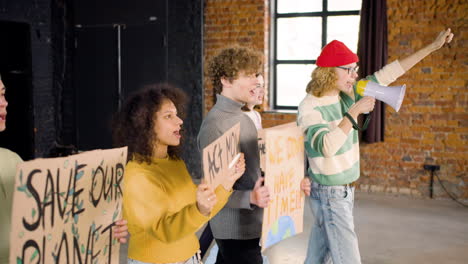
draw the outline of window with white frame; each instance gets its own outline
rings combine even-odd
[[[315,67],[315,62],[323,46],[335,39],[343,42],[355,53],[357,49],[360,17],[359,13],[361,8],[362,0],[271,0],[272,13],[271,64],[271,73],[272,95],[270,99],[270,108],[279,110],[284,109],[295,110],[305,95],[305,88]]]

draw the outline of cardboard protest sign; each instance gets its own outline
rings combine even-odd
[[[119,263],[119,252],[120,244],[113,237],[112,228],[113,222],[121,218],[122,184],[127,155],[127,147],[115,149],[103,150],[96,150],[62,158],[32,160],[18,165],[15,181],[15,186],[10,238],[10,264],[39,263],[43,264],[58,263],[75,263],[102,264]]]
[[[265,144],[265,186],[269,187],[271,201],[268,207],[264,210],[261,241],[262,247],[262,251],[271,246],[287,238],[303,232],[304,195],[300,188],[300,183],[304,176],[304,150],[303,135],[300,129],[294,123],[266,129],[262,132]]]
[[[237,123],[217,139],[203,149],[203,167],[204,177],[207,183],[215,188],[226,179],[228,175],[229,165],[239,152],[240,147],[239,146],[240,123]]]
[[[288,123],[269,128],[263,129],[258,130],[258,145],[260,161],[260,167],[262,172],[265,172],[265,166],[266,158],[265,153],[266,155],[265,140],[265,131],[271,130],[274,129],[280,129],[290,127],[297,127],[296,123],[295,122],[291,122],[289,123]]]

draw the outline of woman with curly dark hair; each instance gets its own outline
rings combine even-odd
[[[159,84],[137,92],[126,101],[120,112],[115,115],[113,122],[113,139],[116,146],[128,146],[129,158],[124,177],[123,208],[124,217],[128,222],[128,226],[131,236],[128,253],[128,263],[201,263],[198,252],[199,244],[195,232],[223,207],[232,191],[232,185],[243,173],[245,166],[243,157],[236,165],[228,180],[215,189],[203,183],[197,186],[193,183],[184,163],[180,158],[177,151],[181,138],[181,129],[183,122],[178,115],[186,101],[186,96],[181,90],[168,84]]]

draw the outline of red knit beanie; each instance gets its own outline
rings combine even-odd
[[[359,61],[358,56],[354,53],[343,43],[334,39],[333,41],[328,44],[322,49],[321,53],[317,59],[316,65],[320,67],[333,67],[345,65]]]

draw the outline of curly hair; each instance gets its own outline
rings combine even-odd
[[[312,94],[317,97],[322,97],[326,93],[332,90],[336,89],[337,85],[336,83],[338,79],[338,77],[334,67],[318,67],[314,69],[311,75],[311,79],[307,85],[306,90],[307,93]]]
[[[172,85],[165,83],[161,83],[147,86],[131,95],[125,102],[120,111],[115,114],[112,120],[112,132],[114,147],[128,146],[128,160],[133,159],[139,162],[145,162],[150,163],[154,153],[154,143],[157,137],[154,128],[156,112],[160,110],[163,101],[167,99],[173,102],[178,112],[178,115],[183,119],[185,105],[187,101],[187,96],[182,90]],[[179,146],[168,146],[168,154],[170,159],[180,159],[179,154]]]
[[[238,77],[239,72],[243,71],[246,74],[258,73],[262,70],[263,62],[263,55],[259,52],[247,47],[233,46],[222,50],[208,61],[207,68],[207,75],[211,78],[215,94],[220,94],[222,91],[222,87],[221,78],[226,78],[230,81],[232,81]]]

